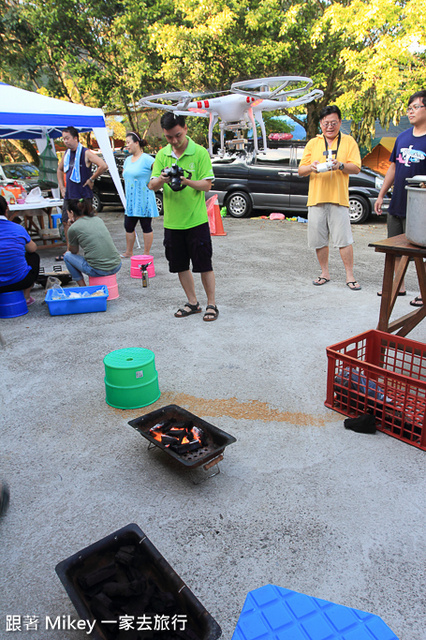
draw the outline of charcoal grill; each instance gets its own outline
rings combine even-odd
[[[130,421],[128,424],[138,431],[141,435],[149,441],[148,449],[155,445],[180,463],[191,469],[195,469],[202,466],[206,471],[216,465],[223,457],[225,447],[237,441],[236,438],[218,428],[186,410],[176,405],[169,405],[162,408]],[[177,453],[154,438],[150,433],[150,429],[156,425],[167,420],[182,422],[191,421],[195,427],[201,428],[205,435],[206,439],[206,444],[199,449],[182,453]]]
[[[126,598],[125,602],[119,602],[119,610],[113,609],[104,613],[106,620],[96,609],[95,603],[106,589],[105,584],[121,580],[123,569],[116,563],[117,554],[131,545],[136,548],[134,566],[130,569],[142,572],[144,576],[163,596],[165,602],[172,594],[178,609],[178,615],[186,617],[186,629],[191,640],[217,640],[221,635],[221,628],[139,527],[135,524],[130,524],[87,547],[59,563],[55,569],[79,615],[82,620],[96,621],[92,636],[96,640],[142,640],[146,638],[178,637],[171,632],[167,633],[137,630],[137,620],[153,611],[146,608],[146,598],[144,593]],[[120,629],[120,618],[123,614],[134,618],[135,629]],[[98,576],[97,582],[91,579],[96,572]]]

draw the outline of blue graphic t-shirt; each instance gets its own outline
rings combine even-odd
[[[400,217],[406,217],[407,193],[405,188],[408,184],[405,179],[418,175],[426,175],[426,134],[417,137],[413,135],[413,130],[412,128],[398,135],[394,148],[390,157],[390,161],[396,163],[393,193],[389,209],[389,214]]]

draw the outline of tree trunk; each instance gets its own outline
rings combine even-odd
[[[39,157],[37,151],[32,143],[28,140],[20,140],[8,139],[8,142],[11,144],[22,154],[26,161],[39,167]]]
[[[307,115],[306,134],[307,140],[309,140],[317,135],[319,128],[319,112],[321,107],[313,102],[312,102],[307,105]]]

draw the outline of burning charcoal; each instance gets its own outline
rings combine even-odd
[[[170,426],[171,421],[169,420],[164,420],[166,421],[162,422],[156,424],[148,430],[152,433],[154,431],[161,431],[164,433]]]
[[[170,448],[174,451],[179,454],[182,454],[199,449],[200,449],[202,445],[201,444],[198,440],[194,440],[191,442],[189,442],[176,445],[170,445]]]
[[[167,436],[172,436],[177,439],[180,440],[188,435],[188,431],[185,429],[181,429],[173,427],[167,431]]]
[[[89,589],[95,585],[107,580],[111,579],[116,573],[116,568],[114,563],[110,563],[112,564],[107,565],[88,574],[79,577],[78,581],[81,587],[85,590]]]
[[[201,428],[197,427],[194,425],[192,432],[196,438],[200,440],[201,444],[204,446],[206,440],[205,437],[203,430]]]
[[[179,438],[175,437],[168,434],[166,435],[161,435],[160,442],[165,446],[167,446],[179,444]]]

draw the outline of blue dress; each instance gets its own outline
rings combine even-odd
[[[159,215],[155,198],[155,193],[148,189],[147,185],[151,177],[151,171],[154,160],[149,154],[144,153],[133,163],[131,155],[125,160],[123,168],[123,177],[125,182],[126,200],[127,204],[126,208],[125,215],[131,217],[158,217]]]

